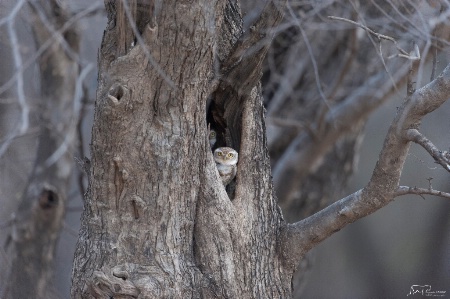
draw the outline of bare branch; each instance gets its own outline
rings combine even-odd
[[[47,2],[43,1],[32,10],[30,26],[33,31],[33,36],[35,41],[45,58],[38,60],[40,89],[39,105],[36,114],[42,116],[35,160],[33,170],[29,177],[18,208],[17,217],[19,221],[17,227],[17,238],[12,237],[14,249],[11,250],[11,269],[7,281],[9,292],[5,298],[51,298],[52,290],[51,278],[53,273],[54,252],[63,220],[68,188],[72,172],[73,163],[69,149],[74,147],[74,124],[78,119],[78,111],[80,107],[81,92],[79,87],[93,65],[87,65],[79,77],[78,67],[79,62],[72,60],[79,55],[68,55],[67,49],[58,41],[57,31],[52,28],[66,28],[68,45],[75,51],[79,48],[77,27],[69,24],[70,13],[60,6],[57,0]],[[24,63],[16,64],[17,84],[19,85],[23,77]],[[27,285],[20,288],[15,287],[23,281],[27,281]],[[59,140],[64,134],[64,141]],[[22,271],[26,267],[28,271]]]
[[[409,140],[405,135],[410,128],[418,128],[421,120],[425,115],[435,110],[447,100],[450,93],[450,63],[440,76],[430,83],[419,89],[402,105],[387,134],[381,153],[370,180],[366,187],[342,199],[313,215],[301,221],[287,226],[283,232],[281,248],[287,266],[295,267],[298,259],[304,256],[307,251],[326,238],[347,225],[374,212],[390,203],[398,193],[398,185],[405,160],[409,150]]]
[[[405,137],[409,140],[416,143],[420,145],[433,157],[435,161],[448,171],[450,171],[450,153],[446,151],[442,151],[438,149],[435,145],[416,129],[410,129],[406,131]]]
[[[300,121],[292,119],[288,119],[284,118],[271,116],[272,117],[267,117],[266,122],[276,126],[287,127],[292,127],[298,129],[308,128],[309,126]]]
[[[434,80],[436,73],[437,62],[438,48],[440,43],[438,42],[440,41],[436,41],[436,43],[433,47],[433,51],[432,53],[433,57],[432,62],[432,69],[430,77],[430,81]],[[438,36],[438,31],[443,31],[435,25],[433,30],[432,35],[434,37]],[[444,12],[444,5],[442,5],[440,10],[440,14],[441,16]]]
[[[78,146],[78,152],[80,159],[76,157],[74,158],[76,162],[83,168],[79,172],[77,182],[78,180],[79,191],[83,198],[86,191],[84,185],[84,171],[89,176],[88,172],[85,167],[87,161],[90,161],[86,157],[84,149],[84,145],[85,145],[82,128],[83,128],[83,122],[85,114],[88,108],[87,107],[89,102],[87,86],[83,85],[82,87],[83,91],[83,97],[81,101],[82,106],[81,107],[78,116],[77,124]]]
[[[289,179],[293,176],[299,180],[315,166],[325,152],[340,138],[345,134],[349,132],[359,123],[367,117],[375,109],[387,99],[387,95],[393,91],[391,82],[385,82],[384,77],[380,74],[371,78],[362,86],[351,93],[346,100],[336,105],[330,110],[326,114],[322,130],[320,135],[315,134],[310,133],[319,131],[317,126],[311,125],[309,130],[301,133],[293,140],[278,161],[273,170],[274,185],[277,191],[278,197],[284,200],[289,199],[297,190],[296,183]],[[403,64],[393,76],[396,83],[406,76],[409,68],[407,64]],[[321,141],[319,145],[313,142],[315,136]],[[297,166],[302,164],[302,168]]]
[[[58,37],[55,33],[62,34],[70,30],[77,21],[89,15],[94,11],[98,10],[102,4],[96,2],[91,6],[74,15],[59,29],[48,39],[40,45],[39,49],[27,60],[19,66],[19,67],[9,80],[4,83],[0,88],[0,94],[4,93],[7,90],[18,80],[19,76],[22,76],[23,72],[35,62],[47,49],[53,45]],[[1,20],[0,23],[1,26]]]
[[[391,37],[386,35],[380,34],[376,32],[364,25],[359,23],[345,18],[332,16],[328,16],[329,19],[342,21],[350,23],[359,27],[365,30],[369,33],[373,35],[379,39],[383,39],[388,40],[395,44],[398,42],[393,38]],[[402,50],[400,50],[402,53],[406,55],[407,53],[406,51]]]
[[[411,60],[420,60],[420,51],[418,51],[418,47],[416,48],[414,54],[410,54],[405,50],[400,47],[396,39],[392,37],[378,33],[374,31],[368,27],[362,24],[345,18],[332,16],[328,16],[329,19],[347,22],[363,29],[367,32],[373,35],[380,41],[383,39],[392,42],[400,53],[396,54],[397,55],[390,56],[387,58],[400,57],[405,58]]]
[[[394,194],[395,197],[412,194],[421,196],[424,195],[432,195],[450,199],[450,193],[440,191],[432,189],[428,189],[415,187],[403,186],[399,186],[397,190]]]
[[[256,22],[250,28],[249,33],[241,36],[234,48],[226,60],[222,65],[222,71],[228,75],[222,80],[227,80],[229,85],[240,87],[239,93],[244,94],[249,94],[261,77],[262,62],[265,56],[275,33],[273,29],[281,22],[286,1],[269,1],[262,11],[260,16]]]
[[[76,81],[75,87],[75,91],[73,103],[73,111],[74,113],[70,122],[69,126],[73,129],[78,121],[80,111],[82,94],[83,96],[82,83],[85,78],[93,68],[93,64],[88,64],[81,72]],[[66,152],[69,146],[69,145],[73,143],[73,136],[67,135],[63,142],[61,144],[49,158],[43,163],[45,168],[47,168],[51,166],[59,160]]]
[[[319,93],[323,101],[329,110],[329,107],[328,100],[323,91],[320,78],[316,60],[314,56],[312,48],[308,38],[305,31],[301,25],[299,21],[288,2],[287,5],[288,10],[294,21],[296,25],[299,29],[308,51],[314,71],[314,73],[316,81],[316,85]]]
[[[0,157],[4,154],[13,140],[17,136],[25,133],[29,126],[29,113],[30,109],[26,101],[24,90],[24,80],[23,75],[21,72],[17,77],[17,82],[16,89],[18,101],[19,105],[21,109],[21,118],[20,125],[7,136],[0,147]],[[22,67],[22,59],[17,36],[14,27],[15,19],[17,14],[26,1],[23,0],[19,1],[5,20],[7,23],[7,30],[9,37],[14,64],[15,69],[18,70]]]
[[[61,32],[59,32],[46,16],[42,7],[42,3],[35,2],[30,0],[29,3],[34,12],[39,18],[43,26],[46,30],[45,36],[49,35],[49,38],[54,39],[61,45],[65,52],[72,60],[77,62],[82,65],[84,64],[79,54],[74,51],[71,46]]]

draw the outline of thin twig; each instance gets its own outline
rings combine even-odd
[[[58,44],[61,45],[65,52],[73,61],[77,61],[78,63],[82,65],[83,64],[82,59],[81,59],[79,54],[74,51],[73,51],[72,47],[68,44],[66,40],[62,34],[56,30],[54,25],[50,23],[50,22],[45,14],[36,2],[30,1],[29,3],[34,11],[39,17],[42,23],[51,35],[51,37],[56,39]]]
[[[293,10],[292,9],[291,5],[287,1],[286,6],[297,27],[298,27],[300,31],[308,51],[312,64],[314,71],[315,79],[317,88],[320,95],[325,104],[328,108],[330,108],[326,97],[321,86],[321,82],[317,65],[316,60],[314,56],[313,51],[306,33],[300,23]]]
[[[420,145],[432,156],[436,163],[440,164],[444,169],[450,172],[450,153],[446,151],[442,151],[438,149],[435,145],[416,129],[410,129],[406,131],[405,137],[409,141],[415,142]]]
[[[433,50],[434,50],[432,54],[433,55],[432,62],[432,68],[431,72],[430,81],[433,81],[435,77],[436,73],[437,63],[437,58],[439,45],[439,41],[437,37],[438,35],[438,30],[441,31],[439,27],[437,26],[435,26],[432,32],[432,38],[436,38],[435,45],[433,46]],[[440,11],[439,14],[441,15],[444,11],[444,5],[441,5]]]
[[[277,126],[285,127],[289,127],[297,129],[303,129],[307,127],[303,122],[297,120],[271,116],[266,119],[266,123],[267,122],[270,124]]]
[[[345,18],[332,16],[328,16],[329,19],[342,21],[350,23],[359,27],[365,30],[369,33],[373,35],[379,39],[383,39],[388,40],[396,44],[397,42],[395,39],[389,36],[378,33],[374,31],[368,27],[362,24]],[[403,50],[399,50],[404,54],[407,55],[407,52]]]
[[[91,62],[83,69],[77,79],[73,103],[73,107],[74,115],[72,115],[72,120],[71,120],[69,128],[75,128],[77,121],[78,123],[81,99],[83,95],[83,91],[82,84],[85,78],[93,68],[93,64]],[[68,134],[61,145],[59,147],[44,163],[44,167],[49,167],[58,161],[58,160],[66,151],[68,147],[71,142],[70,138],[73,137],[72,134]]]
[[[362,24],[345,18],[332,16],[328,16],[329,19],[347,22],[363,29],[367,32],[373,35],[380,41],[383,39],[392,42],[400,53],[390,56],[387,58],[400,57],[412,60],[420,60],[420,52],[415,51],[414,55],[410,54],[399,46],[395,38],[385,35],[378,33],[374,31],[368,27]]]
[[[437,196],[450,199],[450,193],[445,192],[432,189],[421,188],[415,187],[403,186],[399,186],[395,193],[394,194],[395,197],[400,196],[412,194],[421,196],[424,195],[430,195]]]
[[[81,107],[78,118],[77,126],[78,142],[78,150],[79,156],[83,159],[85,158],[84,145],[84,138],[82,130],[83,126],[83,122],[86,110],[87,110],[86,106],[87,106],[89,102],[88,99],[88,95],[87,86],[86,88],[84,84],[83,87],[83,97],[81,101],[82,106]],[[78,177],[78,184],[81,196],[83,198],[86,191],[85,187],[84,186],[84,175],[85,175],[83,171],[80,171]]]
[[[19,76],[22,76],[23,72],[37,60],[47,49],[53,45],[58,36],[52,35],[52,37],[45,41],[29,59],[19,67],[7,82],[4,83],[0,88],[0,94],[4,93],[7,90],[15,83]],[[90,13],[96,9],[103,4],[99,3],[96,3],[92,6],[87,8],[81,12],[73,16],[59,29],[55,32],[62,34],[71,28],[75,22],[85,17]],[[1,26],[1,20],[0,23]]]
[[[424,70],[425,64],[428,60],[426,59],[422,59],[418,65],[417,77],[416,84],[417,87],[423,86],[422,82],[422,78],[424,74]],[[428,57],[429,51],[432,45],[431,42],[432,41],[428,38],[425,44],[422,48],[422,53],[423,57]]]
[[[30,109],[26,101],[24,89],[24,80],[23,75],[21,72],[17,77],[16,91],[19,105],[21,109],[21,118],[20,125],[15,128],[6,138],[0,148],[0,157],[5,153],[14,138],[26,132],[29,126],[29,113]],[[6,19],[7,25],[7,30],[11,46],[11,50],[13,58],[15,70],[19,70],[22,66],[22,61],[21,52],[19,48],[19,44],[15,29],[14,28],[15,18],[22,6],[24,5],[25,1],[21,0],[16,5]]]

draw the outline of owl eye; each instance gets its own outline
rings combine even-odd
[[[222,156],[223,155],[222,152],[217,152],[218,157],[219,156]]]
[[[215,137],[216,135],[216,133],[214,132],[210,132],[210,137]]]
[[[228,153],[227,156],[228,158],[232,158],[234,155],[232,153]]]

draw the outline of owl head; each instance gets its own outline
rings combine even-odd
[[[214,158],[215,162],[224,165],[236,165],[238,161],[238,153],[233,149],[229,147],[218,147],[214,152]]]
[[[209,135],[209,141],[211,149],[213,148],[217,140],[217,135],[216,131],[212,130],[210,130]]]

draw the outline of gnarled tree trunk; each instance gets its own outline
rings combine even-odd
[[[419,127],[420,119],[443,103],[450,88],[450,66],[432,83],[413,93],[400,108],[389,132],[371,181],[366,187],[299,222],[289,225],[284,222],[273,192],[264,123],[264,112],[260,82],[262,63],[272,36],[271,31],[281,20],[283,8],[271,1],[265,6],[256,22],[244,33],[238,1],[171,1],[144,3],[133,1],[107,1],[108,25],[104,35],[99,57],[99,82],[91,148],[92,158],[89,170],[90,182],[74,264],[72,294],[73,298],[97,298],[120,297],[145,298],[292,298],[291,279],[297,263],[314,246],[346,225],[386,205],[405,190],[397,186],[411,139],[405,132]],[[296,196],[296,183],[290,176],[306,181],[339,138],[349,132],[354,123],[358,123],[358,131],[369,112],[377,106],[391,89],[391,84],[372,98],[369,94],[361,106],[355,104],[365,89],[357,90],[350,98],[335,91],[341,79],[326,78],[332,87],[326,91],[332,105],[313,104],[316,124],[296,136],[275,167],[275,183],[288,206]],[[223,187],[214,163],[208,139],[208,126],[218,133],[218,145],[231,147],[239,152],[237,177],[227,188]],[[352,60],[350,52],[338,75],[344,76]],[[385,80],[375,75],[367,84],[379,87]],[[355,148],[357,131],[343,147]],[[350,155],[342,158],[339,166],[353,162]],[[408,67],[402,67],[395,81],[404,77]],[[292,161],[304,161],[303,168],[296,168]],[[303,215],[312,213],[321,207],[321,202]],[[315,131],[323,142],[313,141]],[[327,197],[327,190],[319,198]]]
[[[158,7],[130,2],[129,6],[119,1],[107,3],[108,21],[100,52],[100,73],[91,151],[90,189],[82,218],[82,226],[74,264],[72,294],[73,298],[112,297],[123,295],[145,298],[289,298],[291,294],[291,276],[293,269],[284,267],[278,250],[278,237],[284,221],[273,196],[263,123],[264,110],[258,81],[261,74],[261,65],[268,43],[264,43],[252,56],[247,55],[247,46],[269,34],[262,30],[273,27],[281,18],[280,10],[272,4],[263,12],[254,32],[239,40],[242,22],[237,3],[220,1],[202,2],[165,1]],[[213,124],[219,133],[219,141],[239,151],[240,157],[234,191],[227,193],[219,178],[208,141],[207,101],[211,98]],[[235,64],[244,58],[248,64]]]

